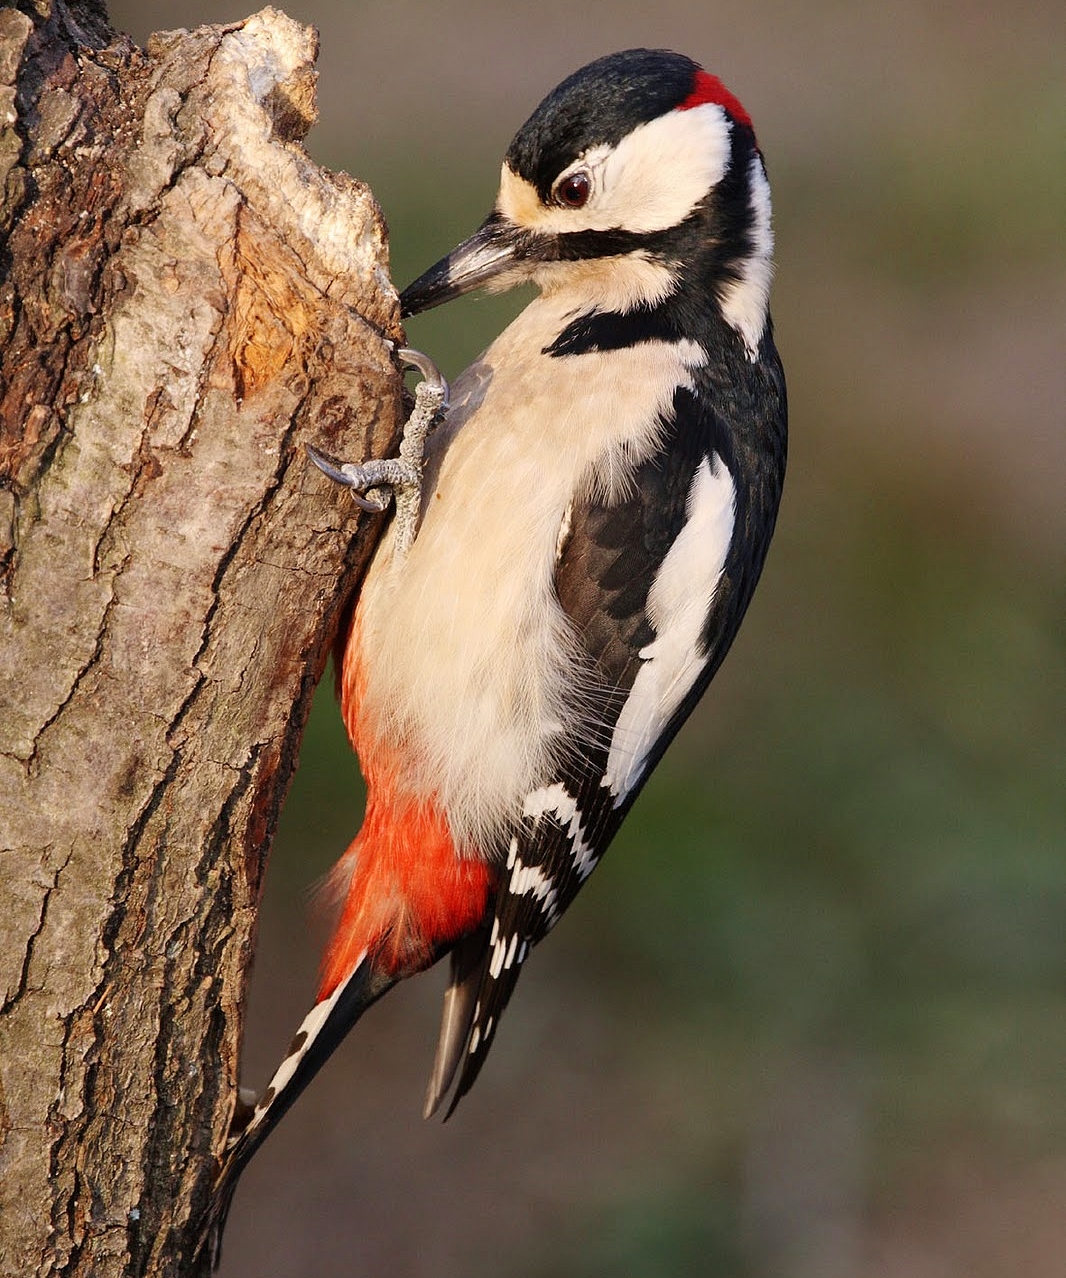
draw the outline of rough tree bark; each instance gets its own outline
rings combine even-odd
[[[402,392],[387,342],[400,336],[382,221],[369,191],[348,177],[319,171],[298,143],[314,119],[315,35],[270,8],[240,24],[155,36],[144,52],[110,31],[98,0],[23,0],[0,11],[0,932],[0,1268],[2,1275],[164,1275],[195,1272],[189,1251],[236,1092],[241,1011],[265,859],[316,683],[377,528],[357,528],[351,502],[305,461],[305,439],[343,456],[386,455],[394,445]]]

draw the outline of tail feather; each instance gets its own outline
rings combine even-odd
[[[399,978],[382,971],[364,954],[349,975],[313,1007],[300,1026],[286,1056],[276,1070],[243,1129],[231,1137],[224,1152],[221,1169],[212,1192],[212,1199],[198,1245],[198,1251],[208,1247],[215,1267],[221,1255],[221,1236],[239,1177],[260,1146],[315,1076],[364,1011],[392,987]]]
[[[479,991],[488,955],[487,929],[482,928],[461,940],[450,953],[451,971],[450,983],[445,995],[437,1050],[424,1104],[423,1115],[427,1120],[435,1113],[451,1086],[464,1053],[475,1014]]]

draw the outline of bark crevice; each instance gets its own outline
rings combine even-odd
[[[307,463],[304,442],[352,458],[393,452],[403,391],[391,350],[402,337],[381,216],[368,189],[345,175],[320,171],[298,143],[314,120],[315,35],[271,8],[241,22],[154,37],[143,51],[108,30],[99,4],[38,0],[32,10],[0,10],[0,905],[6,917],[0,988],[0,1276],[195,1274],[191,1251],[236,1092],[242,1005],[264,867],[316,684],[381,524],[354,519],[351,502]]]

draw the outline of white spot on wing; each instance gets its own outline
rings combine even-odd
[[[603,783],[610,788],[617,806],[642,778],[648,757],[660,735],[694,683],[707,657],[700,651],[700,636],[723,570],[733,532],[735,489],[731,474],[716,454],[712,463],[705,458],[698,468],[689,490],[686,522],[671,546],[648,593],[648,617],[657,637],[640,652],[642,664],[616,724]]]
[[[516,861],[508,886],[508,891],[515,895],[531,894],[541,901],[543,910],[550,924],[554,921],[556,913],[556,891],[550,879],[537,865],[526,866],[519,857]]]
[[[576,801],[560,782],[549,786],[539,788],[527,796],[523,806],[523,814],[534,821],[547,814],[551,814],[559,818],[560,822],[570,822],[577,813]]]
[[[506,939],[503,938],[493,943],[492,948],[492,953],[488,970],[489,974],[493,979],[497,979],[502,971],[503,965],[504,955],[506,947]]]
[[[720,300],[723,316],[743,337],[750,358],[754,361],[766,325],[773,268],[772,260],[773,242],[770,190],[764,167],[759,155],[754,155],[750,163],[749,174],[752,249],[749,256],[734,263],[739,272],[739,278],[730,282],[723,288]]]
[[[592,847],[586,842],[582,825],[582,816],[574,799],[560,782],[537,790],[527,797],[523,810],[525,816],[536,819],[546,814],[552,814],[562,823],[568,826],[567,833],[571,846],[571,853],[579,880],[584,881],[595,866],[598,856]]]
[[[555,564],[559,562],[570,536],[572,524],[573,508],[572,500],[567,506],[558,532],[555,555]]]

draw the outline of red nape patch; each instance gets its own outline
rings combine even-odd
[[[724,85],[719,78],[700,69],[696,76],[693,88],[689,95],[681,104],[679,109],[688,110],[707,103],[711,103],[722,106],[737,123],[752,127],[752,121],[742,104]]]

